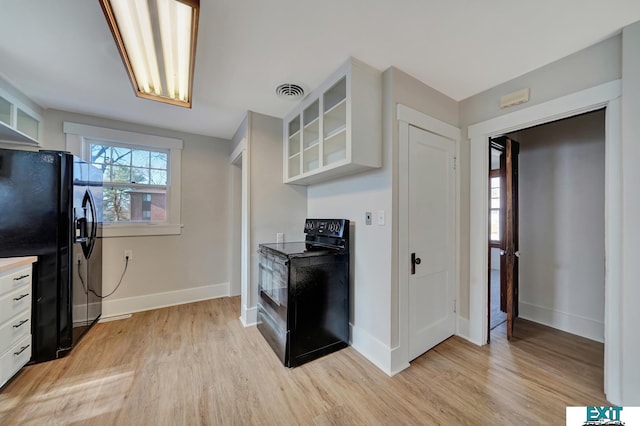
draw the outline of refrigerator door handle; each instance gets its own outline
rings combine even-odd
[[[85,258],[89,259],[93,250],[94,245],[97,231],[95,203],[92,193],[87,189],[83,198],[82,206],[86,213],[87,206],[91,213],[91,230],[88,234],[86,231],[87,221],[86,215],[84,218],[78,219],[78,221],[84,221],[85,235],[85,239],[82,243],[82,248]]]
[[[88,198],[91,214],[91,224],[92,224],[90,236],[92,243],[93,248],[93,243],[96,239],[98,223],[97,225],[97,213],[95,205],[96,205],[95,200],[91,191],[87,190],[86,194],[88,194]]]
[[[82,217],[78,218],[76,209],[74,207],[74,242],[79,243],[84,243],[88,240],[87,235],[87,222],[86,217]]]

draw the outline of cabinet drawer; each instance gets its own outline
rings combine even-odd
[[[31,285],[26,285],[0,296],[0,324],[1,324],[13,317],[26,310],[30,309],[31,305],[31,292],[32,290]]]
[[[2,386],[12,377],[30,360],[32,347],[31,342],[31,335],[28,335],[14,345],[7,351],[0,354],[0,387]]]
[[[2,353],[9,347],[13,345],[24,337],[30,334],[31,330],[31,311],[28,309],[15,316],[3,324],[0,324],[0,353]]]
[[[0,275],[0,295],[4,294],[17,288],[28,284],[30,288],[32,280],[32,268],[30,264],[29,266],[20,268]]]

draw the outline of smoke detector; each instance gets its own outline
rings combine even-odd
[[[289,100],[298,100],[304,98],[304,89],[300,85],[292,83],[285,83],[276,87],[275,92],[278,97],[282,99]]]

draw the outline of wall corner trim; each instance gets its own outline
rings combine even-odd
[[[240,320],[242,324],[245,328],[257,325],[257,307],[248,308],[246,305],[242,305]]]
[[[354,325],[350,324],[351,332],[351,346],[363,356],[386,374],[392,376],[410,365],[407,362],[405,367],[398,369],[392,365],[393,353],[391,348],[361,328]]]

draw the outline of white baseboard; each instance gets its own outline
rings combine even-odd
[[[87,321],[87,304],[73,304],[72,307],[72,317],[73,325],[76,326],[85,324]],[[100,303],[98,302],[93,302],[88,305],[90,306],[94,306]],[[95,308],[93,309],[89,308],[90,312],[95,312]]]
[[[351,346],[386,374],[392,376],[408,366],[408,364],[399,370],[392,365],[392,349],[362,329],[350,324],[351,332]]]
[[[406,350],[401,350],[400,345],[391,349],[390,357],[391,361],[389,376],[393,376],[410,367],[411,366],[407,360],[408,356]]]
[[[216,298],[228,296],[229,290],[229,283],[222,283],[167,292],[149,294],[141,296],[109,300],[103,300],[102,315],[103,320],[115,317],[148,310],[189,303]]]
[[[456,331],[456,335],[466,340],[471,342],[471,339],[469,335],[469,319],[465,318],[464,318],[458,315],[457,318]]]
[[[604,342],[604,322],[594,320],[540,306],[519,301],[519,317],[525,319],[542,324],[570,333],[600,342]]]
[[[99,321],[99,323],[102,323],[127,319],[131,318],[132,315],[130,314],[126,314],[124,315],[120,315],[105,317],[101,317]]]
[[[257,324],[257,307],[248,308],[244,304],[241,309],[241,315],[240,320],[244,327],[248,327],[253,326]]]

